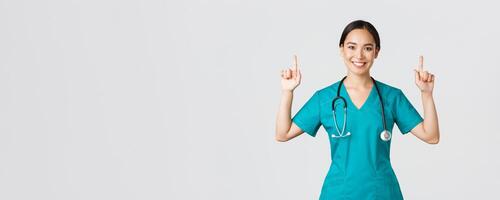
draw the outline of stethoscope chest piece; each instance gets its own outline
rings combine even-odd
[[[387,130],[385,130],[381,132],[380,136],[381,140],[386,141],[386,142],[390,140],[392,138],[392,134]]]

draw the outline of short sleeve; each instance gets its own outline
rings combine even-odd
[[[321,124],[320,117],[320,105],[318,92],[315,92],[314,94],[303,106],[295,115],[292,120],[293,122],[305,132],[314,137],[315,137],[316,134]]]
[[[418,112],[409,101],[402,91],[398,89],[398,93],[396,96],[396,98],[393,111],[395,121],[399,129],[402,134],[406,134],[409,132],[420,123],[424,120],[423,119]]]

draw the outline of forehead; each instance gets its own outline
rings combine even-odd
[[[355,29],[351,31],[347,36],[344,43],[346,44],[350,42],[351,43],[355,43],[359,45],[371,44],[375,44],[375,41],[373,37],[369,31],[365,29]]]

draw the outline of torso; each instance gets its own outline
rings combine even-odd
[[[330,142],[332,163],[324,183],[320,199],[344,198],[359,199],[402,199],[402,197],[397,179],[390,163],[390,142],[385,142],[380,140],[379,133],[384,129],[381,120],[381,110],[380,103],[376,89],[373,83],[366,86],[359,86],[354,87],[348,84],[342,84],[344,88],[340,90],[340,95],[346,99],[347,103],[347,118],[345,119],[341,110],[342,106],[339,106],[336,115],[339,125],[342,126],[344,120],[347,120],[346,131],[353,135],[343,138],[337,138],[329,137]],[[335,128],[334,123],[332,109],[332,99],[337,95],[338,82],[318,92],[320,96],[321,123],[329,135],[334,134],[338,134]],[[379,82],[378,84],[382,95],[388,105],[385,107],[387,112],[386,118],[389,131],[392,131],[394,123],[390,105],[394,98],[395,90]]]

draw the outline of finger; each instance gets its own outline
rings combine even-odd
[[[431,82],[434,82],[435,76],[433,74],[431,77]]]
[[[423,56],[419,56],[419,62],[418,67],[419,71],[421,71],[422,73],[423,69],[423,58],[424,60]]]
[[[294,55],[294,61],[293,70],[296,71],[297,71],[298,67],[298,60],[296,55]]]
[[[301,80],[301,71],[299,68],[297,78],[299,80]]]
[[[428,76],[427,82],[431,82],[432,78],[434,75],[429,73],[429,78]]]
[[[414,72],[415,70],[415,80],[417,81],[421,81],[421,78],[418,70],[415,69]]]
[[[286,73],[286,77],[288,80],[291,76],[291,70],[289,69],[287,69]]]
[[[430,76],[428,71],[424,71],[423,80],[426,81],[427,81],[428,77]]]

